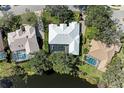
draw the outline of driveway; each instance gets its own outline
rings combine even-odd
[[[121,24],[121,28],[123,31],[124,33],[124,9],[120,9],[122,10],[114,10],[113,13],[113,18],[118,19],[119,20],[119,24]]]
[[[45,5],[19,5],[17,6],[12,6],[12,7],[9,11],[9,12],[13,12],[15,15],[19,15],[25,13],[25,9],[26,11],[27,9],[33,12],[36,11],[42,11],[45,7]],[[79,11],[79,9],[77,9],[72,5],[68,5],[69,9],[73,11]],[[3,15],[1,11],[0,12],[0,17],[4,16]]]
[[[25,12],[27,9],[33,12],[35,11],[39,11],[45,8],[45,6],[43,5],[22,5],[18,6],[13,6],[9,11],[9,12],[13,12],[15,15],[19,15],[25,13]]]

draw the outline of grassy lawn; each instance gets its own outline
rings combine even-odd
[[[12,67],[16,65],[13,63],[0,62],[0,77],[8,77],[13,75],[12,72],[13,71]]]
[[[79,76],[80,78],[84,78],[85,79],[89,82],[93,84],[97,84],[97,83],[101,77],[102,76],[102,72],[96,69],[97,68],[90,65],[86,64],[85,65],[79,66],[79,68],[81,72]]]
[[[78,11],[74,11],[74,20],[78,22],[79,22],[80,18],[80,12]]]
[[[88,53],[91,46],[90,45],[91,41],[95,36],[97,29],[93,27],[87,27],[85,33],[85,35],[83,37],[83,54],[87,54]]]
[[[48,42],[48,32],[45,32],[44,35],[45,37],[43,43],[43,48],[47,53],[49,51]]]
[[[0,62],[0,78],[9,77],[14,75],[13,70],[13,68],[16,64],[14,62],[12,63]],[[29,74],[27,75],[32,75],[36,73],[36,71],[28,65],[28,62],[25,62],[23,63],[18,64],[25,69],[24,70]]]

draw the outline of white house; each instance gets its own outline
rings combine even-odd
[[[79,23],[75,22],[70,22],[72,23],[69,23],[68,27],[67,24],[59,24],[61,25],[53,24],[49,24],[49,40],[50,52],[65,51],[70,54],[77,55],[79,55],[80,37],[80,28]]]

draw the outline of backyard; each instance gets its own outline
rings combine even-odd
[[[79,77],[85,79],[92,84],[96,84],[100,81],[99,80],[102,76],[102,72],[96,69],[96,67],[86,64],[85,64],[81,66],[79,66],[80,71],[81,71],[79,75]]]
[[[85,62],[86,60],[85,56],[86,58],[86,53],[87,55],[91,46],[90,44],[91,40],[95,38],[95,33],[96,35],[97,29],[94,27],[87,27],[85,33],[85,34],[82,39],[83,39],[83,43],[82,50],[83,48],[82,53],[82,55],[80,57],[81,61],[83,62],[81,66],[79,66],[80,72],[79,77],[85,79],[89,82],[93,84],[97,84],[99,81],[99,80],[102,76],[103,72],[102,72],[98,70],[97,69],[95,66],[92,66],[88,64]]]

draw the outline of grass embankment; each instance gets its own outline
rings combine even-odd
[[[79,77],[85,79],[92,84],[96,84],[100,81],[99,80],[102,76],[102,72],[96,69],[97,68],[87,64],[85,64],[81,66],[79,66],[79,68],[81,72],[79,75]]]

